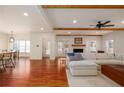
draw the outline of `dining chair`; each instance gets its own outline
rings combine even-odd
[[[16,51],[14,52],[13,53],[13,60],[16,65],[16,62],[18,58],[18,52]]]
[[[3,70],[5,71],[6,69],[5,64],[3,60],[3,54],[1,52],[0,57],[0,71],[4,71]]]
[[[16,54],[18,61],[19,59],[19,50],[15,51],[18,53]]]
[[[15,64],[14,64],[12,52],[6,52],[8,53],[4,53],[3,56],[3,60],[5,63],[6,67],[11,67],[15,67]],[[8,65],[9,65],[10,66],[8,66]]]

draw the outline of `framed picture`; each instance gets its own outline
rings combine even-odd
[[[82,37],[77,37],[79,38],[74,38],[74,43],[77,44],[82,44]]]

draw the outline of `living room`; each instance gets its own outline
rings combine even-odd
[[[80,6],[68,5],[58,5],[60,6],[52,5],[32,5],[30,6],[24,5],[22,6],[0,6],[0,12],[4,12],[3,13],[0,18],[0,25],[1,23],[0,32],[0,40],[1,44],[0,47],[0,51],[2,56],[1,63],[1,71],[0,75],[2,76],[0,82],[0,86],[62,86],[66,87],[68,86],[77,87],[75,86],[81,87],[85,86],[96,87],[107,87],[123,86],[123,79],[114,78],[107,73],[106,69],[110,69],[112,66],[108,67],[109,64],[115,64],[119,65],[119,69],[123,70],[124,58],[124,41],[123,43],[124,27],[123,29],[124,21],[123,17],[124,15],[124,5],[118,6],[119,5],[109,6],[104,5],[98,6],[96,5],[92,6],[78,5]],[[11,61],[10,67],[6,66],[7,61],[6,60],[5,54],[9,53],[13,53],[13,51],[19,51],[19,61],[17,57],[14,65]],[[68,53],[77,54],[82,54],[81,55],[82,59],[80,60],[79,56],[78,56],[76,60],[74,59],[75,62],[70,62],[70,58],[68,61],[67,55]],[[117,75],[116,70],[114,70],[112,75]],[[123,78],[123,75],[119,75],[118,78]],[[119,70],[117,70],[120,74],[124,73]],[[4,58],[5,65],[2,63]],[[76,66],[76,70],[72,68]],[[69,62],[69,68],[67,65]],[[57,58],[57,62],[55,61]],[[81,60],[82,62],[80,65]],[[89,64],[82,64],[87,63]],[[5,81],[8,80],[8,82]]]

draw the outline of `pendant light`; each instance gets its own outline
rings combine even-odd
[[[13,31],[11,31],[11,36],[10,34],[9,42],[12,43],[16,40],[15,39],[13,35]]]

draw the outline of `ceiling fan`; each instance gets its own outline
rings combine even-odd
[[[103,27],[111,27],[116,25],[113,24],[107,24],[111,22],[112,21],[101,22],[103,21],[98,21],[96,25],[91,25],[89,26],[94,26],[99,29],[101,29]]]

